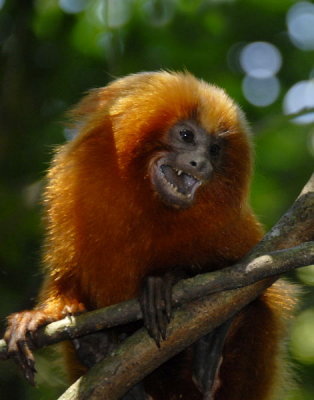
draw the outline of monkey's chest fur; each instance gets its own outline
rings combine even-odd
[[[78,277],[84,287],[83,300],[91,308],[98,308],[129,299],[138,295],[144,277],[159,270],[166,271],[178,267],[189,267],[198,273],[224,267],[242,257],[257,239],[253,234],[250,240],[239,235],[239,221],[217,225],[212,217],[212,221],[200,218],[191,222],[191,219],[178,218],[165,221],[157,220],[139,224],[136,220],[120,221],[120,229],[110,229],[109,224],[95,226],[84,235],[85,239],[80,245],[78,264]]]

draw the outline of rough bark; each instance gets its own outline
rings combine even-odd
[[[251,257],[230,267],[217,271],[209,273],[197,275],[196,277],[180,281],[174,288],[173,295],[173,299],[175,306],[179,306],[205,296],[226,290],[234,289],[242,287],[271,276],[282,274],[296,268],[314,264],[314,242],[307,242],[289,249],[276,251],[255,257]],[[138,301],[134,299],[128,301],[73,317],[67,317],[61,320],[51,323],[37,332],[36,343],[36,347],[39,348],[56,343],[61,341],[78,337],[107,328],[128,323],[143,318]],[[4,341],[0,339],[0,360],[7,359],[6,346]]]

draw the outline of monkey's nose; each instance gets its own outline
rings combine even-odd
[[[193,157],[192,160],[189,161],[190,166],[198,172],[202,174],[206,179],[209,178],[210,175],[213,169],[213,168],[210,162],[206,157],[200,156],[198,157]]]

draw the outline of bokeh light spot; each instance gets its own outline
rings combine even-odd
[[[292,119],[293,122],[300,124],[305,124],[310,123],[314,121],[314,83],[313,79],[308,81],[301,81],[292,86],[286,94],[283,103],[283,109],[285,114],[287,115],[299,113],[304,109],[305,113]],[[311,111],[306,113],[307,109],[311,109]]]
[[[127,23],[130,18],[131,12],[131,0],[102,0],[98,2],[98,6],[97,10],[99,14],[98,17],[107,27],[113,28],[117,28],[122,26]]]
[[[270,43],[264,42],[254,42],[245,46],[241,52],[240,57],[240,63],[244,71],[249,75],[256,78],[266,78],[270,77],[274,75],[278,72],[280,68],[282,63],[282,59],[281,55],[279,51],[275,46]]]
[[[314,334],[313,336],[314,328],[314,308],[310,308],[302,312],[296,319],[293,326],[291,337],[291,350],[295,358],[299,359],[303,363],[310,364],[314,364]]]
[[[145,0],[143,4],[143,12],[146,18],[148,18],[149,22],[153,25],[157,26],[161,26],[165,25],[170,22],[173,17],[175,9],[175,0]]]
[[[87,4],[88,3],[84,0],[59,0],[59,5],[62,10],[67,13],[74,13],[72,14],[78,13],[82,11],[86,8]]]
[[[299,269],[295,272],[297,273],[299,279],[304,283],[308,285],[314,285],[314,265],[310,265],[312,266],[307,266]],[[314,138],[313,134],[311,137],[312,141]]]
[[[244,95],[249,102],[254,105],[261,107],[267,106],[273,103],[277,99],[280,92],[280,83],[277,77],[273,76],[268,78],[258,79],[254,77],[246,75],[243,80],[242,84],[242,88]]]
[[[289,36],[294,45],[299,48],[303,50],[314,50],[314,4],[307,2],[298,2],[290,8],[287,14],[287,23]]]

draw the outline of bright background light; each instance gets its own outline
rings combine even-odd
[[[280,92],[280,83],[277,77],[273,76],[265,78],[259,79],[248,75],[243,78],[242,86],[243,92],[247,100],[252,104],[261,107],[267,106],[273,103],[277,99]]]
[[[86,8],[87,4],[85,0],[59,0],[59,5],[62,10],[67,13],[74,13],[72,14],[78,13],[82,11]]]
[[[239,59],[240,64],[243,70],[246,74],[242,82],[242,88],[245,98],[252,104],[259,107],[269,106],[277,100],[280,92],[280,83],[276,75],[280,69],[282,64],[282,58],[280,52],[273,44],[266,42],[254,42],[244,46],[240,52]]]
[[[303,50],[314,50],[314,4],[307,2],[298,2],[290,8],[287,14],[287,23],[289,36],[294,45]]]
[[[240,62],[243,69],[247,74],[253,77],[258,78],[266,78],[270,77],[274,75],[278,72],[280,68],[282,63],[282,59],[281,55],[279,51],[275,46],[270,43],[264,42],[254,42],[245,46],[242,51],[240,55]]]
[[[286,115],[300,113],[303,109],[306,112],[307,109],[312,109],[312,111],[304,114],[293,119],[293,122],[303,124],[314,122],[314,80],[310,80],[308,81],[301,81],[292,86],[288,91],[285,96],[283,103],[283,110]]]

